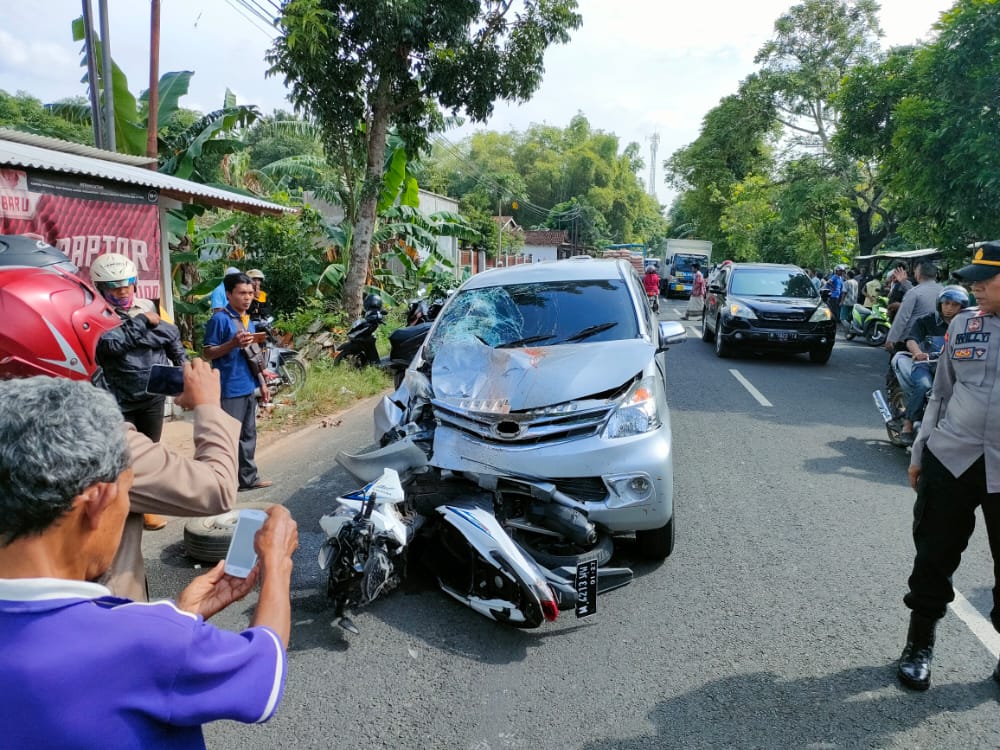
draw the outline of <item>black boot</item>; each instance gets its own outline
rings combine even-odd
[[[906,644],[898,662],[897,676],[904,685],[915,690],[925,690],[930,686],[931,666],[937,620],[931,619],[915,612],[911,614]]]

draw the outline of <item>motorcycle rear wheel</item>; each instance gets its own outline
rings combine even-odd
[[[888,438],[891,444],[898,447],[906,447],[906,443],[900,440],[900,428],[902,424],[902,416],[905,412],[906,400],[906,396],[901,387],[897,384],[890,388],[888,396],[888,404],[894,416],[893,419],[886,423],[886,429]]]
[[[879,325],[877,321],[873,321],[865,326],[865,339],[867,344],[871,346],[881,346],[885,343],[888,330],[884,325]]]

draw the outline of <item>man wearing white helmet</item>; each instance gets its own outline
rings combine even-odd
[[[100,293],[122,319],[122,325],[104,334],[98,343],[97,358],[104,372],[109,389],[116,399],[126,420],[155,442],[159,441],[162,432],[165,397],[146,393],[146,383],[153,364],[180,365],[187,361],[187,354],[181,343],[179,329],[158,317],[153,301],[136,298],[137,267],[128,257],[117,254],[105,254],[98,257],[90,268],[91,279]],[[161,529],[167,522],[162,518],[149,513],[145,518],[146,529]]]

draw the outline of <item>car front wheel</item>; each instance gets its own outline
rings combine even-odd
[[[665,525],[656,529],[636,531],[636,540],[639,553],[647,559],[664,560],[673,552],[675,537],[674,516]]]
[[[701,335],[702,341],[709,343],[714,342],[715,336],[708,326],[708,315],[703,312],[702,319],[702,328]]]
[[[732,352],[732,346],[724,340],[721,324],[721,318],[716,318],[715,333],[714,339],[716,356],[720,358],[728,358]]]
[[[818,364],[824,364],[828,362],[832,354],[833,347],[828,347],[826,348],[809,350],[809,356],[810,362]]]

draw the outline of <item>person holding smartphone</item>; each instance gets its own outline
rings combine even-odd
[[[214,313],[206,326],[204,341],[203,354],[220,373],[222,388],[222,409],[241,423],[239,446],[239,491],[271,487],[272,481],[260,478],[255,461],[256,435],[256,400],[254,392],[259,386],[266,400],[267,396],[267,385],[253,373],[244,348],[256,341],[256,324],[249,318],[248,311],[255,296],[255,290],[251,279],[244,273],[226,275],[224,282],[228,302],[225,308]]]
[[[152,364],[181,365],[187,361],[187,354],[181,342],[179,330],[173,325],[160,319],[153,302],[136,296],[138,270],[134,263],[124,255],[109,253],[98,257],[90,267],[91,279],[100,293],[122,319],[122,325],[102,335],[97,348],[97,359],[104,372],[108,387],[118,402],[125,419],[156,443],[160,440],[163,427],[165,396],[147,393],[146,386]],[[163,528],[167,521],[157,514],[147,514],[144,527],[150,531]]]
[[[266,721],[276,712],[284,689],[290,628],[290,584],[293,554],[298,544],[297,526],[285,507],[272,506],[253,541],[258,560],[245,579],[225,574],[222,563],[197,578],[172,601],[138,604],[111,596],[107,588],[90,582],[107,568],[116,552],[127,513],[133,472],[122,416],[112,396],[87,382],[40,376],[0,382],[0,641],[5,645],[0,651],[0,737],[10,747],[204,747],[203,723],[224,719],[253,723]],[[218,629],[204,620],[249,594],[259,581],[261,591],[248,629],[238,633]]]

